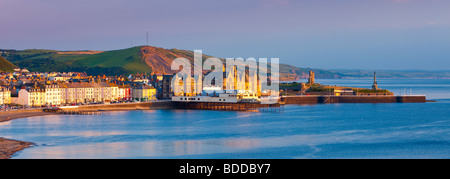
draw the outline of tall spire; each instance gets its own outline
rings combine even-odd
[[[146,45],[148,46],[149,45],[148,40],[148,30],[146,30]]]
[[[376,72],[374,72],[374,84],[377,84],[376,77]]]

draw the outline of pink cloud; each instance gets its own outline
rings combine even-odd
[[[434,21],[430,21],[426,22],[426,25],[434,25],[438,24]]]

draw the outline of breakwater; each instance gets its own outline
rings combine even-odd
[[[280,99],[286,104],[310,104],[331,103],[423,103],[427,102],[426,100],[426,96],[285,96]]]

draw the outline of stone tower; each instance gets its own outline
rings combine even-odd
[[[372,90],[378,90],[379,89],[377,83],[376,76],[376,72],[374,72],[374,82],[372,86]]]
[[[312,71],[309,72],[309,77],[308,81],[309,85],[314,85],[315,83],[315,73]]]

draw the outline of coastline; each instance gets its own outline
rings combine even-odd
[[[9,139],[1,138],[1,135],[0,137],[0,159],[8,159],[12,157],[15,153],[22,150],[26,148],[32,147],[33,143],[31,142],[21,141]],[[39,111],[32,111],[26,112],[22,111],[18,112],[19,111],[15,111],[13,112],[0,112],[0,123],[10,121],[14,119],[15,119],[38,116],[51,115],[56,115],[53,113],[51,113]]]
[[[156,105],[152,104],[155,102],[146,102],[130,104],[115,104],[103,105],[83,106],[76,110],[92,109],[102,111],[125,111],[132,110],[151,109],[149,108],[156,109],[163,109],[167,108],[167,101],[165,102],[159,102],[155,103]],[[17,152],[27,148],[31,147],[35,144],[31,142],[3,138],[0,135],[0,159],[9,159]],[[0,123],[7,122],[15,119],[31,117],[39,116],[52,115],[60,115],[60,114],[49,112],[44,112],[41,110],[32,110],[28,111],[18,111],[0,112]]]
[[[354,96],[350,97],[346,96],[333,96],[326,102],[331,103],[376,103],[421,102],[427,102],[425,96],[367,96],[363,97],[359,96]],[[124,104],[93,105],[91,106],[81,106],[75,110],[82,110],[111,111],[126,111],[131,110],[154,109],[170,109],[174,107],[174,104],[170,101],[151,101],[153,102],[148,102]],[[12,157],[17,152],[29,147],[32,147],[33,143],[29,142],[2,138],[0,137],[0,159],[7,159]],[[38,116],[51,115],[58,115],[60,114],[49,112],[44,112],[40,110],[31,110],[29,111],[18,111],[0,112],[0,123],[10,121],[15,119]],[[283,104],[310,104],[325,103],[323,100],[327,97],[321,96],[284,96],[285,100]]]

